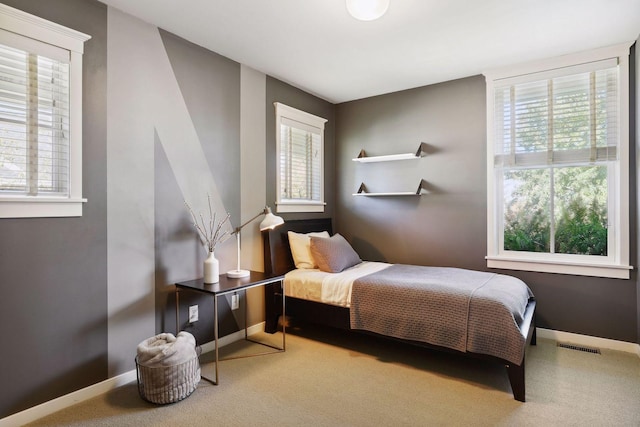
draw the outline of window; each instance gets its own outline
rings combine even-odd
[[[324,125],[327,120],[276,102],[275,106],[276,112],[277,170],[277,212],[324,212],[324,207]]]
[[[629,45],[551,60],[539,65],[487,74],[488,159],[488,267],[607,277],[629,278],[629,229],[628,204],[629,160],[628,59]]]
[[[2,20],[0,31],[0,218],[19,217],[39,217],[82,216],[82,193],[82,122],[82,61],[83,45],[89,36],[0,4],[0,16]]]

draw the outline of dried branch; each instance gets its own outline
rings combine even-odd
[[[201,212],[198,217],[196,215],[185,199],[185,204],[189,211],[192,218],[193,224],[201,240],[209,252],[214,252],[217,245],[223,242],[230,236],[229,231],[222,232],[223,225],[228,222],[230,218],[230,214],[228,213],[223,221],[221,221],[216,224],[217,217],[215,212],[213,212],[210,196],[207,195],[209,207],[209,216],[208,227]],[[200,223],[197,222],[199,217]]]

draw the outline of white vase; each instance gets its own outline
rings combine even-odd
[[[204,283],[208,284],[219,283],[219,260],[215,257],[214,252],[210,252],[204,262]]]

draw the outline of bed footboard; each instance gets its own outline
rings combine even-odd
[[[525,365],[526,355],[525,355],[520,365],[510,364],[508,363],[505,365],[513,393],[514,399],[525,403]],[[529,302],[529,303],[526,309],[521,330],[523,334],[526,338],[525,343],[525,350],[530,345],[536,345],[535,307],[537,303],[533,300]]]
[[[521,365],[509,364],[506,365],[506,369],[513,393],[514,399],[521,402],[525,402],[525,361],[524,358]]]

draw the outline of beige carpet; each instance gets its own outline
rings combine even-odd
[[[191,396],[178,403],[162,406],[146,403],[139,396],[135,382],[35,422],[29,426],[261,426],[410,426],[451,425],[496,426],[640,426],[640,358],[631,354],[604,350],[602,355],[560,348],[552,341],[539,339],[538,344],[527,351],[527,403],[514,401],[504,368],[487,362],[434,352],[385,340],[328,329],[292,330],[287,335],[287,351],[283,353],[225,361],[220,364],[220,386],[215,386],[203,380]],[[242,342],[226,347],[225,351],[243,351],[246,344]],[[213,375],[212,365],[203,365],[204,375]],[[279,334],[268,338],[277,341]]]

